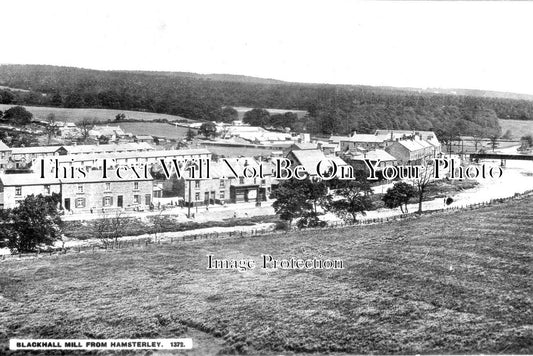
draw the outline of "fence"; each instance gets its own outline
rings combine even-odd
[[[287,234],[286,230],[276,230],[272,227],[258,229],[231,231],[222,233],[214,232],[216,233],[184,235],[180,237],[158,237],[132,240],[130,241],[120,240],[105,244],[95,244],[87,246],[80,246],[65,248],[58,250],[43,252],[39,252],[28,254],[2,255],[0,262],[12,260],[33,260],[37,258],[52,257],[75,253],[86,253],[109,252],[115,250],[130,248],[146,248],[153,246],[169,245],[191,241],[210,239],[255,237],[265,235]],[[323,227],[317,227],[302,229],[305,231],[316,231],[341,228],[385,223],[394,221],[417,218],[423,215],[429,215],[442,213],[477,209],[514,200],[520,200],[525,197],[533,195],[533,189],[520,194],[518,193],[510,197],[494,199],[484,202],[472,204],[425,211],[421,214],[414,212],[382,218],[372,218],[359,220],[355,223],[339,222],[333,222]]]

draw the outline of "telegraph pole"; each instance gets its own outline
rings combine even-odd
[[[188,201],[188,212],[187,217],[190,218],[191,214],[190,216],[191,204],[191,194],[192,196],[191,189],[191,181],[190,179],[188,180],[189,184]]]

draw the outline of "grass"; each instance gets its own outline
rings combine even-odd
[[[56,259],[45,258],[31,262],[6,262],[0,265],[0,353],[7,353],[7,339],[12,338],[93,338],[192,337],[203,353],[250,353],[254,354],[307,353],[533,353],[533,282],[532,273],[533,199],[529,198],[473,211],[461,211],[378,225],[321,231],[305,231],[247,239],[208,240],[92,254],[66,255]],[[252,258],[259,262],[261,254],[272,254],[275,258],[308,257],[340,258],[344,260],[345,270],[311,271],[254,269],[246,272],[206,270],[206,254],[225,259]]]
[[[281,220],[275,216],[257,216],[225,219],[222,221],[210,221],[206,222],[186,221],[188,222],[179,221],[171,216],[164,215],[160,216],[148,216],[145,221],[138,218],[127,218],[125,225],[121,230],[122,236],[134,236],[154,233],[187,231],[192,230],[215,227],[226,227],[254,225],[260,223],[277,223]],[[101,223],[101,220],[93,220],[89,221],[64,221],[64,234],[70,238],[84,240],[95,237],[93,231],[95,224]]]
[[[94,109],[88,108],[78,109],[64,108],[46,107],[28,106],[24,105],[25,108],[33,114],[35,119],[36,118],[44,120],[48,114],[53,113],[57,121],[64,121],[77,123],[86,118],[104,122],[110,120],[114,120],[116,115],[120,113],[124,113],[127,119],[135,120],[152,121],[160,119],[166,119],[170,121],[182,120],[195,121],[193,120],[189,120],[179,116],[146,112],[124,110],[102,109]],[[16,105],[8,104],[10,105],[0,104],[0,110],[4,111]]]
[[[499,120],[499,123],[502,129],[502,135],[508,130],[512,131],[511,132],[511,138],[518,139],[525,135],[529,134],[533,134],[533,120],[526,121],[520,120]]]

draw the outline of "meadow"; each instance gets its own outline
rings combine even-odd
[[[533,197],[470,211],[460,211],[424,216],[414,220],[351,228],[291,232],[283,235],[269,235],[255,238],[206,240],[84,254],[72,254],[29,261],[8,261],[0,263],[0,353],[9,354],[7,343],[9,338],[119,338],[192,337],[197,351],[188,354],[245,353],[258,354],[303,353],[379,353],[383,354],[454,353],[533,353],[533,279],[531,267],[533,251]],[[334,258],[344,260],[343,270],[271,270],[258,268],[242,272],[231,270],[207,270],[207,254],[226,259],[254,259],[259,263],[262,254],[270,254],[276,258]]]
[[[511,130],[511,138],[515,139],[519,139],[523,136],[529,134],[533,134],[533,120],[498,120],[502,130],[503,135],[507,130]]]
[[[68,108],[46,107],[30,106],[23,105],[26,109],[32,113],[36,119],[45,120],[50,113],[54,113],[56,121],[63,121],[76,123],[86,119],[94,120],[104,122],[111,120],[112,122],[118,113],[123,113],[126,115],[126,119],[148,121],[160,120],[165,119],[169,121],[175,121],[179,120],[194,121],[179,116],[147,112],[123,110],[103,109],[96,109],[84,108],[82,109]],[[0,110],[4,111],[16,105],[14,104],[0,104]]]

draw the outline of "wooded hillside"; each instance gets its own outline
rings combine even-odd
[[[218,120],[222,115],[222,106],[243,106],[259,108],[274,108],[307,110],[310,117],[286,124],[296,130],[305,130],[315,134],[345,134],[354,129],[362,133],[372,132],[376,129],[396,129],[435,130],[440,136],[467,135],[492,136],[500,133],[498,119],[533,120],[533,101],[413,92],[408,90],[362,86],[332,85],[292,83],[243,76],[201,75],[190,73],[102,71],[65,67],[30,65],[0,65],[0,85],[12,89],[0,89],[0,102],[4,104],[34,105],[73,108],[100,108],[145,111],[178,115],[197,120]]]

